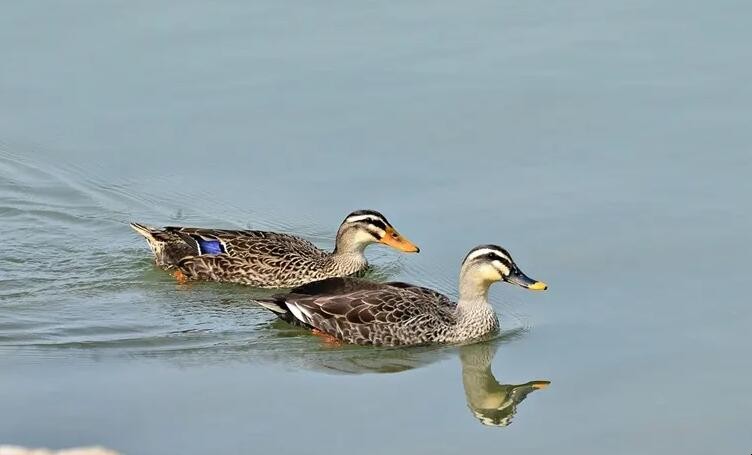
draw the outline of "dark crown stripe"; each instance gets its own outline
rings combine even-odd
[[[482,245],[474,248],[464,257],[463,263],[467,261],[472,255],[482,250],[490,250],[484,255],[478,256],[477,259],[494,260],[498,260],[503,263],[509,268],[512,266],[511,257],[507,250],[497,245],[490,244],[486,245]]]
[[[351,213],[345,218],[345,222],[366,222],[370,223],[375,224],[380,221],[383,224],[389,225],[390,224],[384,215],[376,211],[370,210],[360,210]]]
[[[373,210],[356,210],[358,211],[354,211],[348,215],[348,218],[351,217],[355,216],[370,215],[384,219],[385,218],[380,212]]]

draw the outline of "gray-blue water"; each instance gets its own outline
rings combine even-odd
[[[752,396],[749,391],[752,309],[748,297],[752,190],[752,65],[749,58],[751,3],[742,1],[406,2],[76,2],[2,2],[0,15],[0,443],[58,447],[98,443],[132,454],[205,453],[456,453],[470,449],[487,453],[658,454],[750,453]],[[367,251],[380,279],[398,279],[428,285],[454,296],[459,263],[469,247],[490,242],[508,247],[524,271],[550,285],[547,293],[531,293],[499,284],[490,293],[505,332],[499,340],[473,348],[387,350],[326,346],[317,338],[278,322],[249,301],[259,291],[232,285],[202,284],[182,286],[152,265],[145,243],[128,228],[127,222],[261,228],[297,233],[329,249],[343,215],[360,208],[377,208],[423,252],[408,256],[375,246]],[[509,404],[509,386],[544,379],[551,385],[496,413],[508,426],[483,426],[481,409]]]

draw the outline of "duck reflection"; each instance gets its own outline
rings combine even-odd
[[[431,346],[402,348],[366,347],[351,345],[332,346],[308,332],[277,320],[265,321],[260,317],[265,314],[255,305],[237,301],[247,296],[239,297],[229,292],[207,302],[208,296],[218,292],[211,284],[193,287],[181,304],[167,307],[178,323],[170,333],[138,341],[110,342],[106,345],[134,357],[163,358],[184,367],[224,363],[267,363],[286,366],[295,370],[305,370],[331,374],[397,374],[429,366],[447,360],[458,352],[461,365],[461,376],[468,408],[483,425],[502,427],[510,424],[517,411],[518,405],[534,391],[545,388],[551,383],[546,380],[535,380],[518,384],[502,383],[493,375],[492,364],[498,347],[524,335],[524,329],[506,331],[493,340],[462,346]]]
[[[347,345],[337,348],[323,348],[319,355],[307,356],[305,368],[329,372],[351,374],[382,373],[398,373],[423,367],[445,359],[458,350],[461,365],[462,379],[467,405],[473,414],[483,425],[501,427],[510,425],[519,405],[533,392],[548,387],[551,381],[546,380],[534,380],[519,384],[502,383],[493,375],[492,364],[498,347],[506,340],[517,337],[520,333],[508,333],[501,337],[485,342],[457,347],[430,347],[398,349],[390,348],[373,348],[367,349]]]
[[[491,366],[499,343],[488,342],[459,347],[459,352],[462,368],[462,379],[468,406],[474,415],[483,425],[494,426],[508,426],[517,412],[517,406],[533,391],[545,388],[551,383],[546,380],[536,380],[527,382],[523,384],[502,384],[494,376]]]
[[[519,405],[534,391],[545,388],[551,383],[546,380],[534,380],[520,384],[502,383],[496,378],[492,370],[492,365],[497,349],[505,340],[517,336],[508,334],[494,340],[465,346],[435,346],[404,348],[366,348],[351,345],[335,346],[326,345],[314,336],[283,324],[273,324],[265,326],[274,334],[269,338],[256,339],[251,343],[244,339],[227,334],[224,345],[213,344],[213,334],[201,332],[181,332],[177,338],[183,341],[177,344],[164,341],[163,349],[155,349],[154,343],[145,350],[138,349],[130,354],[137,357],[164,358],[183,367],[222,363],[266,363],[281,364],[296,370],[316,371],[321,373],[357,375],[368,374],[398,374],[428,366],[447,359],[458,352],[461,365],[461,374],[467,406],[473,414],[483,425],[501,427],[510,425]],[[263,323],[251,328],[255,333],[262,332]]]

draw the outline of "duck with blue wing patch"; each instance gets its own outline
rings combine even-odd
[[[339,227],[336,237],[334,250],[330,252],[323,251],[308,241],[290,234],[252,230],[235,230],[176,227],[153,228],[142,224],[132,223],[131,227],[145,238],[153,253],[157,265],[168,270],[174,270],[189,280],[202,280],[239,283],[264,288],[288,288],[327,278],[353,275],[365,269],[368,263],[364,253],[366,246],[375,243],[382,243],[403,252],[418,252],[419,248],[400,235],[381,213],[371,210],[359,210],[348,215]]]

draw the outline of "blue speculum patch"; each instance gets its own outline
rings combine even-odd
[[[210,254],[212,255],[225,253],[223,246],[220,241],[216,240],[208,240],[200,238],[196,238],[199,248],[201,254]]]

